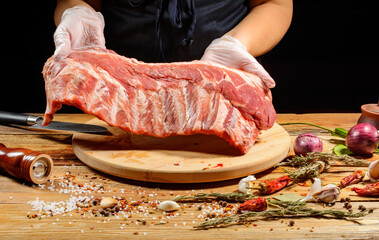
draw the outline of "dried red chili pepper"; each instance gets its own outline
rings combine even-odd
[[[266,210],[267,208],[267,202],[265,198],[253,198],[255,199],[248,200],[241,204],[238,208],[239,210],[250,211],[257,211],[257,212]]]
[[[361,170],[357,170],[352,174],[348,176],[343,178],[340,182],[340,187],[343,188],[350,185],[360,182],[364,177],[365,175],[365,171]]]
[[[259,182],[259,187],[257,188],[251,187],[251,189],[255,189],[259,190],[260,194],[266,195],[274,193],[282,189],[288,185],[290,183],[291,179],[287,176],[283,176],[279,178],[271,181],[265,180]]]
[[[355,187],[351,189],[353,191],[359,195],[357,196],[366,196],[375,197],[379,197],[379,182],[371,184],[370,184],[366,186],[363,188],[357,188]]]

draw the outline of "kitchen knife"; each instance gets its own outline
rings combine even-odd
[[[5,124],[13,124],[26,126],[30,126],[31,128],[47,130],[70,131],[86,133],[101,134],[109,134],[107,128],[100,126],[87,124],[83,124],[67,122],[52,121],[48,126],[42,126],[43,118],[41,117],[19,113],[0,111],[0,123]]]

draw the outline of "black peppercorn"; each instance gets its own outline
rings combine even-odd
[[[93,206],[97,206],[98,205],[98,201],[97,200],[93,200],[92,202]]]

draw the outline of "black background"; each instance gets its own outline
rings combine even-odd
[[[277,86],[272,90],[274,98],[274,104],[278,113],[335,112],[359,112],[362,104],[377,102],[379,98],[378,55],[379,31],[378,6],[371,5],[377,1],[344,1],[340,0],[326,1],[294,0],[294,12],[292,25],[283,40],[271,51],[261,58],[263,65],[277,82]],[[3,6],[1,21],[3,27],[1,37],[3,42],[1,91],[0,98],[0,110],[19,112],[45,112],[45,98],[43,77],[41,73],[44,62],[54,53],[53,33],[56,28],[52,20],[56,1],[27,1],[23,2],[11,1],[11,5]],[[81,112],[71,107],[65,107],[58,112]]]

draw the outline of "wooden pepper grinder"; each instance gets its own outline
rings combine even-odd
[[[49,179],[52,172],[53,166],[53,161],[49,155],[33,151],[29,149],[19,148],[7,148],[4,144],[0,143],[0,169],[4,170],[11,175],[15,177],[20,179],[24,179],[30,182],[37,184],[41,184],[45,182]]]

